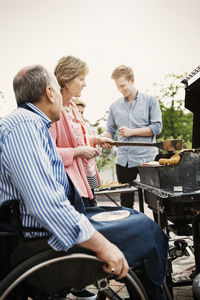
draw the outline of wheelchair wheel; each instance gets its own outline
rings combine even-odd
[[[29,297],[35,300],[38,300],[46,298],[53,299],[66,296],[73,288],[78,289],[93,285],[95,285],[97,290],[97,299],[100,300],[107,299],[116,300],[125,299],[124,294],[122,294],[122,289],[124,289],[129,298],[135,300],[148,300],[145,291],[136,275],[130,270],[126,277],[122,281],[118,282],[110,275],[104,272],[102,268],[102,262],[94,255],[82,253],[60,253],[49,249],[33,256],[22,263],[12,270],[0,283],[0,300],[9,300],[26,299]],[[120,290],[113,289],[114,282],[117,282]]]
[[[99,289],[97,297],[97,300],[105,300],[109,299],[114,300],[126,299],[141,300],[149,300],[142,284],[136,275],[132,270],[129,270],[127,276],[120,281],[117,280],[112,278],[103,279],[104,284],[102,285],[106,286],[103,290]]]

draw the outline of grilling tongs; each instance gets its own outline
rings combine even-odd
[[[151,142],[147,143],[134,142],[128,141],[116,141],[111,145],[122,146],[144,146],[151,147],[153,146],[164,150],[170,152],[177,150],[181,150],[182,148],[182,140],[178,139],[174,139],[172,140],[165,140],[161,142],[149,143]]]

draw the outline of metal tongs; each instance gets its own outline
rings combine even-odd
[[[159,142],[152,143],[148,142],[144,143],[137,142],[125,141],[116,141],[111,145],[122,146],[136,146],[155,147],[159,148],[166,151],[171,152],[177,150],[181,150],[182,148],[182,140],[178,139],[173,139],[175,140],[166,140]]]

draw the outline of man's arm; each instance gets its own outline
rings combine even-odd
[[[153,133],[151,129],[149,128],[151,127],[145,127],[132,129],[127,127],[120,127],[119,130],[121,135],[125,137],[138,136],[153,136]]]
[[[160,134],[162,130],[162,114],[159,103],[157,99],[153,97],[152,96],[150,100],[149,117],[149,126],[155,136]]]
[[[116,135],[118,127],[115,122],[114,114],[113,113],[113,109],[112,104],[109,109],[109,111],[106,127],[106,131],[100,135],[103,137],[110,138],[114,140],[116,137]]]
[[[55,146],[51,147],[52,139],[48,140],[43,131],[39,132],[38,128],[31,123],[17,127],[10,133],[4,146],[6,147],[5,155],[2,162],[9,167],[9,175],[12,179],[12,183],[22,199],[28,215],[32,217],[52,234],[49,240],[50,246],[57,250],[67,250],[75,244],[79,244],[81,246],[94,251],[100,259],[105,262],[104,268],[106,272],[111,272],[111,268],[116,269],[113,273],[120,276],[120,278],[126,274],[128,267],[127,263],[121,251],[95,230],[87,218],[82,214],[78,213],[68,200],[66,194],[66,190],[67,186],[65,182],[67,178],[60,178],[60,175],[56,180],[51,164],[50,158],[44,149],[47,149],[51,156],[56,158],[57,153]],[[59,174],[65,173],[60,157],[55,163],[61,162],[59,170]],[[64,183],[58,182],[64,180]]]

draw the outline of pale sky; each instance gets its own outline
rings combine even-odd
[[[86,79],[87,87],[83,90],[81,98],[87,104],[85,116],[92,122],[101,117],[113,101],[120,96],[113,81],[109,78],[114,68],[121,64],[126,64],[132,67],[135,73],[136,87],[141,91],[152,90],[152,82],[162,82],[165,75],[169,73],[175,73],[190,72],[200,64],[200,0],[31,0],[0,0],[0,90],[4,94],[5,102],[0,101],[0,116],[8,112],[15,107],[15,100],[12,88],[12,80],[16,73],[23,67],[27,65],[40,64],[52,71],[60,58],[65,55],[71,55],[76,56],[87,62],[90,72]]]

